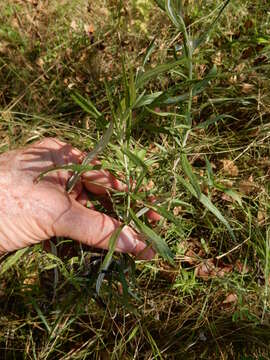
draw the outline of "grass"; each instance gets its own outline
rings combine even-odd
[[[129,209],[137,200],[136,212],[150,205],[146,199],[153,194],[160,200],[159,210],[164,217],[153,229],[169,246],[174,255],[174,266],[160,257],[150,262],[134,262],[130,257],[115,255],[97,296],[98,271],[104,257],[63,239],[57,245],[57,256],[44,253],[40,245],[30,248],[20,256],[4,256],[1,263],[0,308],[0,352],[3,359],[23,358],[28,359],[190,359],[268,359],[270,350],[269,303],[269,205],[270,175],[269,132],[270,128],[269,65],[270,37],[267,1],[231,1],[215,25],[207,41],[190,55],[188,36],[199,39],[211,25],[220,8],[221,1],[198,2],[183,0],[183,20],[187,27],[186,34],[182,22],[167,8],[171,19],[151,1],[98,1],[93,5],[83,1],[50,1],[47,6],[35,1],[26,3],[10,0],[0,5],[0,121],[1,152],[23,145],[45,136],[57,136],[84,150],[92,148],[105,132],[108,120],[114,119],[114,135],[101,157],[103,166],[126,179],[133,177],[143,190],[125,195],[116,193],[112,198],[116,214],[126,222],[138,219]],[[92,102],[102,116],[81,108],[74,97],[75,92]],[[149,232],[150,225],[142,214],[140,220],[144,231]],[[188,61],[179,60],[184,43],[187,49]],[[149,46],[154,38],[155,46]],[[127,268],[130,276],[124,276]]]

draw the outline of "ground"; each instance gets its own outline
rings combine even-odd
[[[267,0],[249,2],[244,0],[220,1],[182,1],[181,11],[187,31],[186,36],[179,19],[167,7],[167,15],[155,2],[139,0],[68,1],[8,0],[0,3],[0,152],[19,147],[46,136],[56,136],[86,151],[93,148],[104,132],[110,119],[115,121],[114,133],[106,149],[99,155],[103,165],[125,181],[131,178],[139,184],[133,193],[112,195],[115,216],[131,222],[130,203],[135,214],[149,205],[149,196],[155,196],[159,202],[151,206],[164,217],[156,224],[149,224],[145,216],[139,216],[143,232],[155,231],[159,240],[167,243],[175,261],[170,263],[170,253],[162,251],[152,262],[136,261],[127,256],[114,255],[114,260],[97,294],[98,273],[104,254],[80,247],[67,239],[58,239],[54,254],[46,253],[40,244],[23,252],[2,257],[0,272],[0,354],[3,359],[225,359],[268,359],[270,352],[270,315],[269,311],[270,259],[269,195],[270,185],[270,53],[269,8]],[[187,36],[196,46],[196,39],[204,40],[189,58]],[[211,24],[225,3],[228,3],[212,29]]]

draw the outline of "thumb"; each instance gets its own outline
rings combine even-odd
[[[56,235],[59,236],[69,237],[90,246],[104,249],[108,249],[110,236],[121,224],[120,222],[102,213],[86,208],[74,200],[71,200],[71,207],[61,217],[54,226]],[[139,235],[130,226],[124,226],[124,227],[119,236],[116,246],[116,251],[127,253],[131,253],[141,259],[152,259],[155,253],[152,249],[148,248],[146,244],[141,240]]]

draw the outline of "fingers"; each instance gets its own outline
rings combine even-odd
[[[87,172],[82,175],[82,181],[87,190],[97,195],[106,195],[109,190],[116,190],[122,192],[128,191],[128,186],[122,182],[116,179],[109,171],[103,170],[96,170]],[[159,221],[161,217],[158,213],[151,209],[145,214],[150,222],[155,223]],[[156,199],[154,196],[149,196],[149,200],[151,203],[155,203]],[[108,208],[109,201],[105,207]]]
[[[75,201],[72,200],[72,206],[54,225],[54,229],[57,236],[69,237],[90,246],[104,249],[108,249],[110,236],[121,224],[116,220],[106,215],[84,207]],[[116,251],[133,254],[141,259],[152,259],[155,253],[152,249],[148,248],[144,242],[140,239],[140,236],[131,228],[125,225],[119,236],[116,247]]]
[[[161,218],[160,214],[159,214],[155,211],[151,209],[147,212],[146,216],[147,215],[148,220],[152,223],[154,223],[158,222]],[[154,203],[153,204],[157,201],[156,200],[155,196],[152,195],[148,197],[148,201],[149,199],[150,203]]]
[[[93,204],[91,202],[86,191],[84,190],[82,190],[78,196],[77,195],[76,202],[77,200],[80,204],[84,206],[89,206],[87,207],[93,209],[95,208]]]
[[[108,190],[116,190],[121,192],[123,191],[127,191],[128,187],[123,183],[115,178],[109,171],[103,170],[94,170],[84,173],[82,176],[82,181],[87,190],[97,195],[104,195],[106,194]]]

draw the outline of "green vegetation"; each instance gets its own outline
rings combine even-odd
[[[84,1],[26,1],[8,0],[0,4],[0,152],[15,148],[46,136],[56,136],[87,152],[95,146],[107,130],[107,147],[99,155],[103,166],[129,183],[132,178],[136,186],[126,194],[118,193],[112,194],[114,213],[123,221],[138,227],[149,239],[160,255],[150,262],[135,261],[127,255],[112,254],[117,234],[111,238],[111,249],[107,254],[86,249],[68,239],[59,239],[52,254],[45,253],[40,245],[1,258],[0,273],[0,354],[3,359],[267,359],[270,355],[270,200],[270,37],[268,1],[221,0],[201,1],[188,0],[178,1],[109,0],[90,2]],[[157,225],[149,224],[145,216],[147,209],[154,209],[164,217]],[[152,195],[158,199],[157,204],[148,202]],[[113,121],[113,133],[109,134],[109,121]]]

